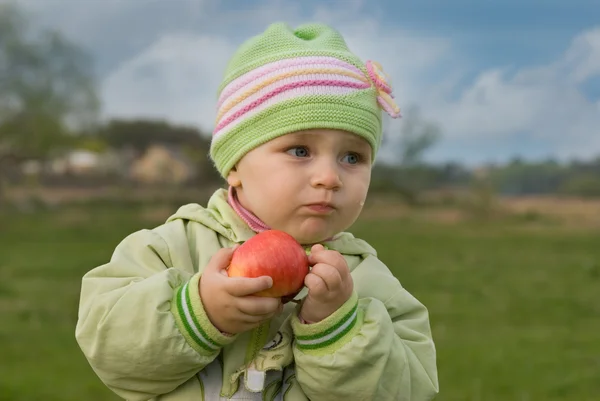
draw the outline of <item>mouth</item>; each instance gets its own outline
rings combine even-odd
[[[336,208],[333,204],[326,202],[320,202],[316,203],[312,203],[304,206],[306,207],[312,211],[321,214],[327,214],[333,212]]]

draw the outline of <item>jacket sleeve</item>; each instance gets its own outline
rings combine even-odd
[[[352,272],[356,288],[353,296],[337,311],[324,320],[314,324],[304,324],[299,321],[297,314],[292,318],[292,326],[296,338],[294,348],[298,382],[310,399],[329,400],[347,400],[354,399],[383,401],[388,400],[417,401],[432,400],[438,391],[438,384],[435,347],[431,335],[427,309],[415,298],[405,290],[384,265],[373,256],[369,257]]]
[[[204,312],[197,288],[200,273],[195,273],[190,263],[185,266],[172,266],[171,251],[163,238],[154,230],[142,230],[127,237],[118,245],[109,262],[90,271],[83,277],[81,291],[76,336],[79,345],[94,371],[105,384],[118,395],[129,400],[144,400],[170,392],[189,379],[217,357],[222,346],[233,341],[234,337],[223,336],[211,323]],[[185,236],[181,233],[181,242],[185,242]],[[179,251],[186,248],[181,244]]]

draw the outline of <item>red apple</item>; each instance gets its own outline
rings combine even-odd
[[[273,280],[273,287],[259,292],[253,295],[268,297],[283,297],[288,300],[299,292],[303,286],[305,277],[309,271],[308,257],[304,249],[291,235],[279,230],[269,230],[257,234],[237,248],[232,255],[232,259],[227,271],[229,277],[247,277],[254,278],[264,276],[270,276]]]

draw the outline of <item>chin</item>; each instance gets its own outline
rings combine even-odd
[[[306,246],[310,246],[324,242],[327,238],[318,237],[314,237],[312,238],[298,238],[297,240],[301,245]]]
[[[310,232],[296,233],[296,235],[293,235],[300,244],[305,245],[310,245],[320,243],[325,241],[329,239],[334,236],[338,232],[334,233],[319,231],[321,232]]]
[[[308,219],[293,225],[293,226],[288,225],[279,229],[293,236],[301,245],[310,245],[324,242],[344,230],[344,227],[332,227],[331,223],[320,219]]]

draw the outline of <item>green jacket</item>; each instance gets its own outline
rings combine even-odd
[[[303,324],[299,321],[296,303],[287,303],[283,313],[255,330],[233,336],[225,336],[211,324],[203,308],[197,289],[198,279],[211,257],[218,249],[248,240],[254,233],[228,204],[225,190],[220,189],[212,196],[206,208],[196,204],[184,205],[164,224],[151,230],[141,230],[126,237],[117,247],[109,262],[90,271],[83,277],[76,336],[79,345],[97,375],[115,393],[127,400],[191,401],[229,399],[283,400],[288,401],[319,400],[431,400],[438,391],[435,348],[432,340],[427,309],[405,290],[384,264],[377,259],[375,249],[346,232],[323,244],[343,254],[352,272],[355,291],[350,300],[331,316],[316,324]],[[306,296],[306,288],[297,297]]]

